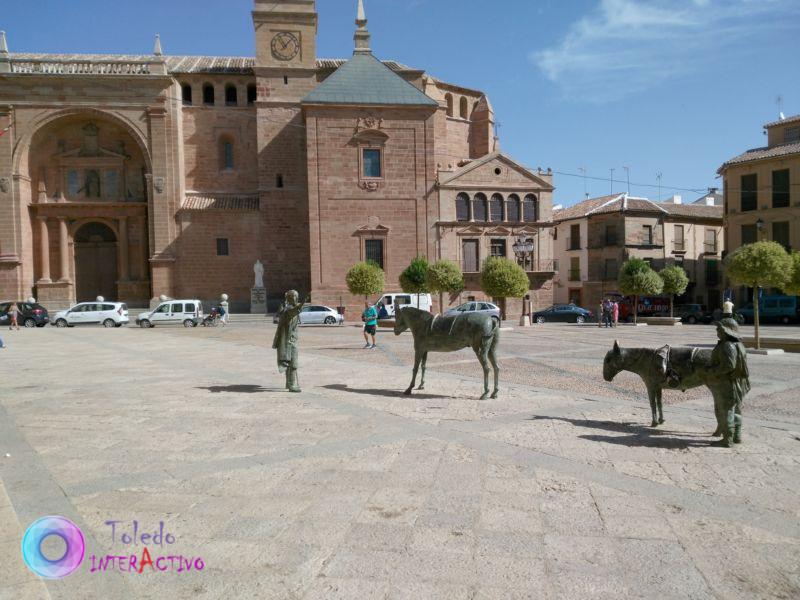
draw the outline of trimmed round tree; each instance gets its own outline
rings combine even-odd
[[[428,267],[426,279],[426,286],[429,292],[440,294],[440,306],[443,310],[444,305],[441,295],[444,293],[457,293],[464,289],[464,283],[463,274],[456,263],[448,260],[439,260]]]
[[[489,257],[484,263],[481,273],[481,289],[488,295],[493,298],[523,297],[528,292],[530,285],[528,276],[522,267],[506,258],[498,257]]]
[[[663,293],[670,295],[670,317],[674,317],[674,300],[675,296],[680,296],[685,293],[689,283],[689,278],[682,266],[675,265],[664,268],[659,274],[663,282]]]
[[[415,294],[427,293],[429,291],[427,285],[427,275],[429,268],[429,264],[427,260],[424,256],[417,256],[401,274],[399,278],[402,291],[406,293]],[[419,308],[419,296],[417,296],[417,308]]]
[[[620,270],[618,282],[621,294],[634,297],[633,311],[634,319],[634,323],[638,323],[638,300],[640,296],[661,294],[663,287],[663,282],[660,276],[644,260],[637,258],[631,258],[623,264]]]
[[[792,252],[790,256],[792,261],[792,267],[786,283],[782,289],[788,295],[800,296],[800,252]]]
[[[786,251],[779,243],[771,241],[764,241],[742,246],[727,256],[725,260],[726,274],[733,283],[746,286],[753,290],[753,299],[756,349],[760,349],[759,298],[758,289],[765,287],[784,289],[789,280],[793,264],[793,260]]]
[[[364,296],[365,300],[368,300],[368,296],[377,294],[383,291],[385,284],[385,275],[383,270],[374,262],[368,261],[355,264],[348,271],[346,275],[346,284],[351,294]]]

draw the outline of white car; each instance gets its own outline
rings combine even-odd
[[[380,305],[383,304],[389,318],[394,318],[396,311],[406,306],[418,308],[421,310],[430,312],[432,307],[432,300],[431,295],[427,293],[415,294],[401,293],[388,293],[375,303],[376,308],[380,310]]]
[[[65,311],[58,312],[51,318],[51,323],[60,328],[84,325],[102,325],[108,328],[121,326],[129,324],[129,315],[127,305],[123,303],[104,302],[90,302],[80,303]]]
[[[141,313],[136,319],[136,323],[143,328],[150,328],[158,325],[181,324],[185,327],[196,327],[202,321],[203,315],[202,304],[200,300],[196,299],[186,299],[182,300],[170,300],[161,303],[155,310]]]
[[[327,306],[315,305],[305,305],[300,314],[300,325],[317,324],[325,324],[327,325],[342,324],[344,319],[337,311]],[[277,313],[273,318],[273,323],[279,322]]]

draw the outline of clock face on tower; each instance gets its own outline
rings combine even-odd
[[[296,57],[300,50],[300,42],[295,34],[288,32],[278,32],[273,38],[271,44],[272,55],[278,60],[287,61],[291,60]]]

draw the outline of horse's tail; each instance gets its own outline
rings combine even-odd
[[[492,352],[496,349],[499,342],[500,336],[500,332],[501,324],[499,320],[495,319],[491,319],[492,323],[492,331],[489,337],[491,337],[491,341],[489,351]]]

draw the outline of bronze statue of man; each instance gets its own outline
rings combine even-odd
[[[277,360],[279,371],[286,374],[286,390],[297,393],[301,391],[299,385],[297,372],[299,355],[298,340],[298,327],[300,323],[300,313],[304,305],[300,302],[298,292],[294,290],[285,292],[285,299],[280,308],[278,314],[279,321],[277,330],[275,334],[272,347],[277,350]]]
[[[717,446],[730,447],[731,443],[741,443],[741,428],[742,424],[741,405],[745,396],[751,390],[747,362],[747,353],[739,333],[737,322],[731,318],[726,318],[717,323],[717,335],[719,340],[711,355],[711,363],[708,368],[710,381],[709,386],[713,391],[718,430],[714,433],[722,435],[722,439],[711,444]]]

